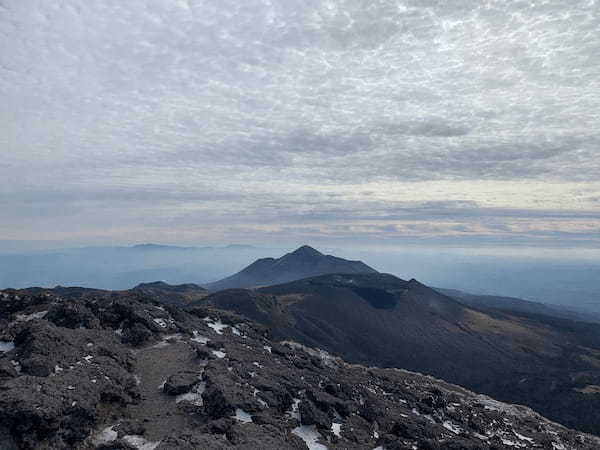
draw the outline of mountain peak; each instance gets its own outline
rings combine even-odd
[[[212,291],[231,288],[237,288],[266,286],[280,284],[305,278],[334,273],[341,274],[376,273],[376,271],[362,262],[347,260],[330,255],[326,255],[307,245],[303,245],[295,250],[279,258],[263,258],[254,262],[239,272],[227,278],[205,285]]]
[[[306,257],[311,257],[324,256],[323,254],[312,247],[307,245],[303,245],[297,249],[289,254],[290,255]]]

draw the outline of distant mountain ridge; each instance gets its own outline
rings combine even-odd
[[[584,322],[589,322],[600,323],[600,315],[590,312],[568,308],[564,306],[554,305],[532,301],[514,297],[487,295],[480,295],[466,292],[454,289],[433,288],[441,293],[457,300],[466,305],[478,308],[506,311],[516,313],[541,315]]]
[[[354,274],[363,273],[376,273],[378,272],[361,261],[352,261],[330,255],[326,255],[307,245],[303,245],[294,251],[286,254],[279,258],[260,258],[236,274],[204,286],[212,291],[234,288],[247,288],[274,285],[315,276],[336,273]]]

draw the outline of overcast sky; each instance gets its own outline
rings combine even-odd
[[[600,248],[600,3],[596,0],[494,1],[436,0],[0,0],[0,239],[88,242],[277,243],[316,242],[382,244],[421,243],[431,245],[518,245],[532,247]]]

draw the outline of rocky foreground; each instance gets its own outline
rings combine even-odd
[[[0,449],[161,449],[502,449],[535,448],[555,450],[600,448],[599,438],[565,429],[524,407],[504,404],[435,379],[403,370],[370,368],[348,364],[324,352],[289,342],[277,343],[268,339],[268,330],[240,316],[218,310],[201,308],[186,311],[156,303],[142,295],[94,295],[65,299],[52,292],[0,291]]]

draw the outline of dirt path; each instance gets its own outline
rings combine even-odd
[[[128,409],[132,419],[138,419],[144,423],[147,429],[146,438],[153,440],[162,440],[172,429],[180,429],[190,424],[191,416],[183,414],[177,414],[177,405],[175,397],[164,393],[161,387],[165,380],[176,372],[184,370],[202,372],[203,364],[196,356],[194,351],[188,343],[183,341],[178,341],[171,343],[163,343],[137,350],[135,354],[137,362],[135,371],[139,378],[142,401],[137,405],[130,406]]]

